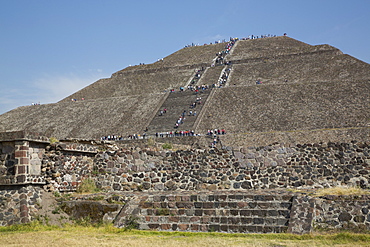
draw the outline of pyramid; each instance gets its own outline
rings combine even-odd
[[[370,65],[351,56],[344,54],[338,49],[329,45],[310,45],[286,36],[241,40],[201,46],[186,47],[152,64],[132,66],[116,72],[109,78],[99,80],[56,103],[32,106],[22,106],[0,115],[0,132],[21,131],[37,132],[47,136],[62,139],[99,139],[103,136],[114,135],[126,137],[130,135],[145,133],[154,137],[160,133],[180,131],[191,131],[202,136],[210,129],[225,129],[227,133],[223,138],[223,144],[232,146],[255,145],[267,145],[274,142],[292,143],[303,142],[369,140],[370,132]],[[182,122],[175,126],[181,116]],[[168,111],[161,114],[164,108]]]

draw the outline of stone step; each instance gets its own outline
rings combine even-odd
[[[175,131],[176,129],[174,128],[177,121],[184,111],[186,111],[185,119],[184,123],[180,125],[177,129],[180,130],[191,130],[200,112],[212,89],[209,89],[196,93],[188,90],[183,92],[174,92],[169,94],[167,98],[159,109],[162,110],[166,108],[167,112],[161,116],[159,111],[149,124],[148,129],[149,129],[148,134],[154,134],[157,132]],[[197,104],[195,108],[190,108],[190,105],[195,102],[198,97],[201,97],[201,104]],[[195,111],[197,112],[197,116],[189,116],[189,110]]]
[[[188,231],[199,232],[197,231],[206,232],[212,232],[212,231],[216,232],[239,233],[280,233],[287,232],[288,226],[260,225],[244,225],[222,224],[194,224],[178,223],[173,224],[167,223],[151,223],[147,224],[140,224],[140,229],[154,230],[167,231]]]
[[[266,216],[260,217],[246,217],[224,216],[175,216],[177,215],[171,216],[162,216],[164,215],[156,216],[152,216],[146,215],[148,216],[141,216],[141,222],[152,223],[187,223],[196,224],[194,223],[203,224],[210,224],[214,223],[221,224],[246,225],[269,225],[284,226],[288,226],[289,218],[283,217],[273,217],[275,216],[270,217]]]
[[[259,209],[222,209],[224,208],[218,209],[176,209],[160,208],[155,209],[141,209],[140,214],[144,216],[168,216],[166,215],[187,216],[232,216],[243,217],[247,216],[252,217],[273,217],[288,218],[290,214],[290,210],[281,208],[282,209],[267,209],[263,210]]]
[[[231,201],[242,202],[253,202],[262,201],[266,202],[273,201],[280,201],[287,202],[292,199],[292,195],[288,194],[276,195],[267,195],[245,194],[223,194],[201,195],[173,195],[153,195],[148,197],[146,201],[159,202],[182,201],[187,202],[185,201],[197,202],[228,201],[233,202]]]
[[[223,210],[230,209],[235,209],[239,210],[244,209],[265,210],[270,209],[268,210],[275,209],[273,210],[280,209],[286,209],[290,210],[292,203],[288,201],[256,201],[244,202],[228,201],[200,202],[196,201],[196,202],[185,201],[155,202],[146,201],[140,203],[141,208],[146,209],[159,209],[157,208],[165,209],[163,208],[172,209],[225,209]]]

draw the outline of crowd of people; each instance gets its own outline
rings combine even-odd
[[[218,135],[222,135],[226,134],[226,130],[223,128],[221,129],[210,129],[207,131],[207,135],[211,136]]]
[[[179,92],[183,92],[187,90],[193,91],[196,94],[204,91],[213,87],[216,87],[216,84],[210,85],[212,86],[206,85],[202,84],[204,85],[200,85],[192,86],[194,85],[189,85],[185,88],[186,87],[179,87]],[[176,89],[170,89],[169,92],[171,93],[176,92]]]
[[[194,130],[176,130],[176,131],[158,132],[154,135],[157,137],[161,137],[162,138],[167,137],[171,137],[188,136],[200,136],[200,134],[196,134]]]
[[[240,38],[240,40],[246,40],[253,39],[264,38],[277,37],[277,35],[269,34],[264,34],[262,35],[250,35],[246,37]],[[193,43],[187,45],[185,45],[184,48],[198,46],[202,46],[198,43],[199,44]],[[221,43],[225,43],[227,42],[226,39],[221,39],[223,40],[218,40],[214,41],[214,43],[215,44]],[[210,45],[212,45],[213,43],[211,41],[208,45],[208,43],[204,43],[203,46]],[[284,32],[283,36],[287,36],[286,32],[285,34]],[[230,37],[230,40],[235,38]]]
[[[241,38],[241,40],[247,40],[251,39],[266,38],[273,37],[277,37],[277,35],[267,34],[267,35],[265,34],[263,35],[259,35],[261,36],[255,35],[250,35],[247,37]],[[286,33],[282,34],[285,36],[286,36]]]
[[[106,136],[102,136],[100,139],[103,141],[113,141],[124,140],[123,136],[112,135],[108,135]]]
[[[191,82],[191,84],[196,84],[196,82],[198,82],[201,77],[201,76],[203,73],[205,69],[203,66],[201,69],[197,69],[195,72],[195,74]]]
[[[203,136],[202,134],[197,133],[196,134],[194,130],[176,130],[172,131],[159,132],[157,132],[153,135],[150,136],[152,137],[161,138],[170,137],[174,137],[195,136]],[[148,136],[145,131],[143,134],[132,134],[125,137],[121,135],[111,135],[103,136],[99,139],[102,141],[118,141],[129,140],[146,139]],[[208,130],[206,135],[205,136],[208,136],[214,140],[212,142],[214,146],[215,145],[220,141],[219,135],[225,135],[227,130],[223,129],[210,129],[212,130]]]
[[[217,145],[216,144],[220,142],[220,138],[219,135],[224,135],[226,134],[226,130],[224,128],[220,129],[209,129],[207,132],[207,136],[208,136],[214,139],[213,140],[210,144],[209,147],[213,148]]]
[[[225,61],[224,57],[227,55],[238,40],[238,38],[230,38],[230,41],[226,44],[225,49],[217,53],[216,54],[216,58],[213,60],[215,61],[213,65],[212,63],[212,66],[222,65],[226,65],[230,64],[226,61]]]

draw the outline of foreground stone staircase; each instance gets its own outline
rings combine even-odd
[[[135,210],[137,219],[141,229],[159,230],[166,231],[200,231],[205,232],[209,231],[239,233],[275,233],[286,232],[288,228],[293,198],[292,194],[250,194],[243,192],[236,192],[235,194],[225,193],[216,194],[212,193],[206,194],[183,194],[151,195],[143,197]],[[118,217],[115,225],[119,227],[125,227],[121,224],[128,215],[121,213]]]

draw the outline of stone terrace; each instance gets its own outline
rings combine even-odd
[[[301,83],[291,84],[263,85],[257,85],[246,87],[230,87],[221,89],[217,89],[211,100],[205,109],[205,114],[200,123],[197,132],[204,132],[210,128],[226,128],[228,132],[237,133],[242,131],[250,133],[258,132],[305,130],[332,128],[364,127],[369,125],[369,84],[366,80],[365,82],[344,82],[340,83],[332,82],[324,82],[305,84]]]
[[[104,99],[112,97],[129,96],[153,93],[159,93],[173,89],[178,90],[180,86],[186,85],[190,77],[192,77],[194,73],[194,69],[188,67],[186,68],[170,68],[159,70],[143,70],[127,72],[120,72],[115,74],[109,79],[101,80],[69,96],[60,102],[68,102],[72,99],[80,100],[81,98],[90,99]]]
[[[169,67],[175,67],[188,65],[195,66],[210,66],[212,61],[218,52],[224,50],[226,43],[220,43],[218,44],[207,45],[188,47],[184,48],[166,57],[161,61],[156,62],[152,64],[144,65],[146,66],[133,66],[117,72],[118,73],[134,70],[147,69],[157,69]]]
[[[294,83],[299,82],[306,83],[330,81],[367,80],[370,78],[370,65],[366,63],[356,60],[347,55],[336,55],[337,51],[323,54],[313,53],[299,56],[283,57],[275,59],[267,59],[233,65],[232,77],[230,80],[230,85],[245,86],[255,85],[257,80],[261,80],[263,84],[290,83]]]
[[[98,139],[103,135],[113,135],[142,133],[150,120],[151,114],[164,96],[164,94],[149,94],[141,97],[130,96],[96,100],[89,100],[73,102],[68,101],[63,103],[42,105],[20,107],[4,114],[0,120],[0,131],[14,131],[26,129],[30,131],[40,132],[47,136],[55,136],[59,139],[68,138],[79,138],[84,139],[93,138]],[[6,126],[12,126],[12,129],[5,129]]]
[[[282,36],[278,37],[246,40],[242,40],[238,41],[232,53],[228,57],[228,59],[234,61],[241,60],[245,60],[266,58],[270,58],[274,57],[287,55],[309,53],[317,51],[332,50],[340,51],[332,46],[326,45],[312,46],[297,40],[287,37]]]
[[[166,57],[161,61],[152,64],[132,66],[114,73],[111,78],[103,79],[96,82],[69,96],[61,101],[71,101],[71,99],[92,99],[123,96],[144,94],[151,93],[159,93],[171,89],[177,89],[182,86],[185,86],[189,80],[194,74],[194,70],[209,66],[216,53],[224,49],[226,43],[220,43],[211,45],[188,47],[180,50]]]

